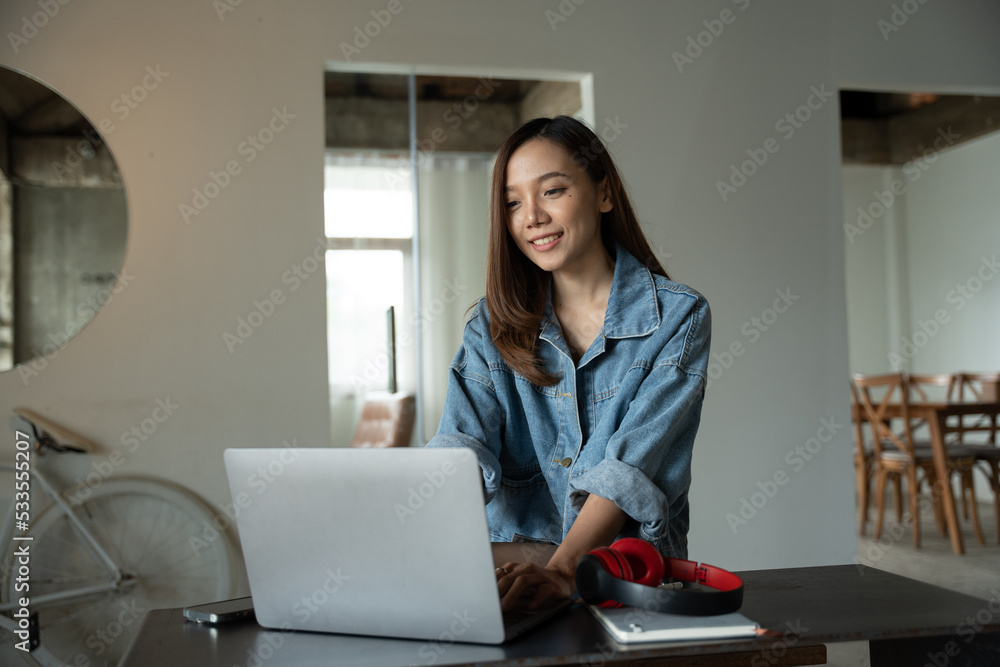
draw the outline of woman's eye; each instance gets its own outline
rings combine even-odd
[[[505,203],[506,208],[511,209],[515,207],[519,202],[517,201],[509,201]]]
[[[558,188],[554,189],[551,189],[546,191],[546,196],[549,196],[560,193],[566,190],[566,188]]]

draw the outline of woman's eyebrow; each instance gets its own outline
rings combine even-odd
[[[550,171],[534,179],[537,184],[553,178],[562,177],[570,179],[572,178],[570,173],[558,171]],[[507,192],[514,190],[513,186],[508,185],[504,187],[504,191]]]

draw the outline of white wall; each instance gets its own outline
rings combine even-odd
[[[123,273],[129,283],[84,331],[32,377],[9,371],[0,378],[0,413],[8,414],[12,405],[26,405],[108,447],[92,460],[105,462],[111,449],[123,450],[127,461],[114,472],[153,474],[183,482],[217,504],[227,497],[221,449],[239,445],[276,445],[294,439],[303,446],[329,443],[324,300],[323,275],[315,275],[296,290],[282,280],[283,273],[312,254],[316,237],[322,234],[322,139],[316,139],[321,106],[302,114],[305,107],[320,104],[321,68],[312,57],[301,61],[285,50],[292,37],[272,20],[260,24],[253,9],[221,23],[209,3],[188,3],[183,7],[110,2],[97,5],[65,4],[16,52],[5,36],[0,62],[40,77],[72,99],[96,126],[112,124],[106,138],[121,167],[129,201],[129,243]],[[202,213],[185,222],[178,205],[192,205],[193,190],[212,182],[210,172],[224,172],[230,160],[240,171]],[[272,316],[231,352],[223,338],[277,289],[285,297]],[[253,161],[239,151],[240,143],[267,126],[276,107],[296,116]],[[39,9],[37,2],[11,2],[0,8],[2,33],[18,32]],[[123,445],[122,436],[155,415],[165,419],[137,445]],[[134,110],[115,102],[145,81],[150,89]],[[85,477],[90,469],[80,464],[68,475]],[[311,80],[315,102],[302,94]],[[156,412],[159,399],[173,408]]]
[[[741,569],[846,562],[854,555],[853,477],[844,378],[848,372],[837,100],[812,98],[816,111],[792,134],[775,126],[820,89],[834,93],[841,82],[940,89],[944,86],[1000,87],[995,6],[982,2],[927,3],[886,43],[875,22],[892,11],[890,2],[633,2],[517,2],[409,2],[354,59],[479,75],[543,71],[592,73],[597,127],[621,130],[611,143],[654,242],[674,277],[705,292],[714,309],[715,378],[709,391],[693,470],[691,556]],[[143,4],[108,0],[66,5],[15,54],[7,43],[0,50],[0,63],[31,71],[73,99],[92,120],[113,118],[116,128],[108,138],[124,172],[133,223],[125,271],[136,278],[92,324],[25,386],[15,372],[0,376],[0,412],[26,404],[115,449],[123,432],[149,416],[157,398],[169,397],[181,407],[121,467],[180,480],[218,503],[226,498],[220,452],[227,445],[276,444],[287,438],[318,445],[329,442],[322,277],[316,274],[293,293],[280,277],[310,254],[322,229],[323,69],[388,2],[283,4],[246,0],[220,18],[208,2]],[[221,336],[275,288],[288,300],[231,355]],[[189,225],[177,209],[232,159],[242,171]],[[142,81],[147,64],[170,73],[127,118],[118,120],[109,105]],[[276,107],[296,116],[252,163],[238,152],[239,143],[268,124]],[[774,153],[724,202],[716,184],[772,137]],[[724,29],[680,72],[672,59],[726,10]],[[33,0],[4,2],[0,18],[5,36],[39,8]],[[734,535],[725,515],[738,515],[742,498],[763,505]],[[784,313],[771,318],[777,292],[789,290],[796,299]],[[811,441],[833,420],[833,442]],[[549,25],[561,7],[576,7],[566,21]],[[808,461],[793,448],[821,445]],[[731,363],[721,353],[743,346]],[[754,324],[754,316],[771,322],[766,331]]]
[[[927,168],[907,196],[907,246],[911,319],[908,339],[913,342],[912,365],[916,372],[946,372],[958,370],[1000,370],[1000,207],[996,176],[1000,167],[1000,133],[994,133],[942,153]],[[918,332],[928,334],[925,342]]]
[[[923,157],[900,167],[854,166],[844,167],[844,205],[850,362],[852,372],[876,373],[899,370],[928,373],[1000,369],[1000,280],[993,280],[1000,272],[996,258],[1000,250],[1000,227],[996,221],[1000,203],[994,176],[1000,162],[1000,133],[996,133]],[[859,207],[870,215],[863,217]]]
[[[906,205],[905,197],[892,194],[892,184],[901,180],[902,168],[867,165],[851,165],[843,168],[844,203],[844,263],[847,285],[847,330],[851,373],[888,373],[894,370],[889,361],[889,350],[896,347],[905,324],[909,319],[906,313],[909,303],[905,266],[905,238],[903,234]]]

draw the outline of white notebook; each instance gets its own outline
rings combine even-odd
[[[592,605],[586,605],[614,640],[622,644],[651,642],[711,640],[758,636],[759,625],[741,614],[733,613],[711,616],[693,616],[650,612],[636,607],[602,608]]]

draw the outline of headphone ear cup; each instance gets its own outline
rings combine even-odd
[[[630,564],[623,556],[613,549],[606,547],[598,547],[590,552],[600,563],[605,573],[596,573],[600,576],[609,576],[627,581],[631,581],[633,577],[633,573]],[[624,606],[621,603],[608,599],[598,603],[597,606],[607,608],[616,608]]]
[[[663,581],[666,567],[663,558],[653,545],[643,540],[636,538],[623,538],[612,544],[610,550],[618,554],[620,558],[626,562],[632,574],[627,580],[648,586],[659,586]]]

